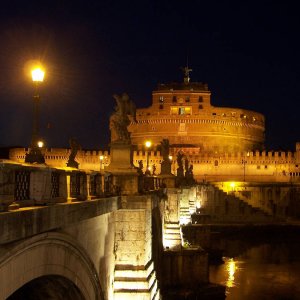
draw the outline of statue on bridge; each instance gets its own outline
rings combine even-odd
[[[195,181],[193,174],[193,165],[191,164],[190,163],[188,159],[183,153],[179,152],[178,151],[177,158],[177,162],[178,166],[177,171],[177,179],[176,177],[177,186],[184,185],[192,185],[196,182]],[[184,167],[183,165],[184,163]]]
[[[177,157],[177,166],[178,164],[177,172],[177,176],[178,180],[182,180],[184,178],[184,174],[183,161],[184,154],[183,154],[180,152],[178,152]]]
[[[131,121],[136,121],[136,106],[126,93],[124,93],[120,96],[115,94],[113,96],[116,101],[117,105],[116,104],[115,110],[110,117],[111,142],[112,143],[127,144],[131,144],[130,134],[127,128]]]
[[[67,166],[69,167],[78,168],[79,164],[75,159],[77,154],[80,149],[81,151],[81,147],[77,140],[74,138],[70,138],[69,142],[71,150],[71,152],[68,159]]]

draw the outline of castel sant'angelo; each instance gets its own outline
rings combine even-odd
[[[142,160],[145,171],[148,154],[150,172],[156,171],[154,175],[159,175],[162,158],[160,151],[160,144],[163,139],[168,139],[170,146],[170,159],[172,163],[172,173],[176,176],[177,164],[176,156],[179,151],[193,168],[194,177],[198,180],[213,181],[282,182],[297,182],[300,174],[300,144],[296,143],[296,151],[283,152],[279,151],[264,151],[265,133],[265,116],[257,112],[240,108],[218,107],[212,105],[210,99],[211,93],[207,84],[190,81],[190,69],[186,67],[184,71],[184,79],[182,83],[159,84],[157,89],[152,92],[152,105],[147,108],[136,108],[136,117],[128,127],[131,137],[131,142],[133,146],[133,164],[137,167]],[[76,159],[79,164],[79,169],[99,171],[99,168],[103,170],[110,164],[110,152],[98,150],[90,151],[79,150]],[[59,149],[43,149],[44,153],[46,164],[53,167],[65,167],[70,153],[70,149]],[[23,163],[27,149],[10,149],[10,159]],[[149,139],[152,143],[151,148],[145,149],[145,141]]]
[[[157,89],[152,94],[152,106],[142,109],[137,109],[137,122],[131,124],[130,129],[133,144],[141,145],[144,144],[145,136],[155,144],[159,144],[162,138],[167,138],[173,147],[177,146],[182,147],[192,147],[196,148],[203,153],[250,151],[263,149],[264,141],[264,116],[256,112],[237,108],[216,107],[211,105],[210,92],[207,84],[195,82],[190,82],[189,73],[190,70],[186,68],[186,76],[183,83],[160,84]]]

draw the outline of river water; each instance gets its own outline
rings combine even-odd
[[[211,264],[209,270],[209,276],[210,282],[226,286],[226,300],[283,300],[300,299],[300,235],[296,232],[292,235],[264,238],[265,239],[242,240],[233,240],[226,242],[224,251],[223,264]]]

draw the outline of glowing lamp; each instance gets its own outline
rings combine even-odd
[[[45,72],[39,67],[36,68],[31,71],[32,76],[32,80],[35,82],[43,82],[44,78],[44,76]]]
[[[146,147],[149,148],[150,148],[152,144],[151,141],[146,141],[145,144]]]
[[[39,148],[42,148],[44,146],[44,142],[42,141],[38,141],[37,144]]]

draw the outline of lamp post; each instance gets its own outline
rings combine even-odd
[[[45,160],[43,155],[41,151],[41,149],[43,146],[43,142],[39,140],[39,110],[40,100],[39,89],[39,85],[44,79],[44,75],[45,73],[39,66],[31,71],[32,79],[33,82],[35,87],[35,90],[33,98],[33,125],[31,143],[31,147],[29,153],[26,154],[25,158],[25,162],[30,163],[45,163]]]
[[[146,141],[145,144],[147,150],[146,151],[146,157],[147,155],[146,160],[147,158],[146,163],[146,168],[145,175],[151,176],[149,175],[151,175],[149,167],[149,148],[150,148],[152,144],[151,141]]]

